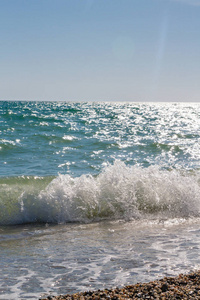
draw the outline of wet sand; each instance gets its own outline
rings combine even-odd
[[[82,300],[87,299],[87,300],[108,299],[112,300],[125,299],[182,299],[200,299],[200,270],[186,275],[181,274],[176,277],[164,277],[163,279],[149,282],[150,283],[138,283],[134,285],[130,285],[123,288],[107,289],[103,290],[82,292],[70,295],[52,296],[48,296],[47,298],[43,298],[43,300],[73,300],[78,299]]]

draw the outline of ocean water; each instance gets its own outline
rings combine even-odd
[[[8,300],[17,299],[38,299],[42,296],[77,292],[83,290],[108,288],[152,280],[168,275],[172,275],[200,268],[199,249],[200,245],[200,103],[163,103],[49,102],[36,102],[0,101],[0,271],[0,299]]]

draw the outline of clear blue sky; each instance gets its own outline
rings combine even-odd
[[[200,101],[200,0],[0,0],[0,99],[43,100],[94,100],[141,101]]]

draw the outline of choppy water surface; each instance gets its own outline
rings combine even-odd
[[[1,266],[0,283],[0,299],[36,299],[45,294],[71,293],[76,291],[117,286],[155,279],[165,275],[173,275],[199,268],[200,182],[200,104],[175,104],[97,103],[7,102],[0,102],[0,262]]]
[[[40,176],[53,175],[57,176],[58,172],[77,176],[88,173],[97,175],[102,169],[102,164],[108,162],[113,163],[115,159],[119,159],[131,165],[138,165],[146,167],[156,164],[167,168],[185,168],[190,169],[199,168],[200,150],[199,140],[200,114],[200,104],[166,104],[104,103],[83,103],[5,102],[1,101],[0,106],[0,126],[1,176],[9,176],[32,175]]]

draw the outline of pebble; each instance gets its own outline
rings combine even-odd
[[[181,274],[176,277],[164,277],[163,279],[154,281],[147,283],[139,283],[134,285],[130,285],[122,288],[117,288],[112,290],[108,289],[95,291],[90,291],[78,293],[71,295],[67,294],[62,296],[49,296],[40,300],[97,300],[99,299],[104,300],[119,300],[142,299],[157,299],[155,300],[180,299],[182,300],[187,299],[200,299],[200,271],[196,271],[187,275]]]

